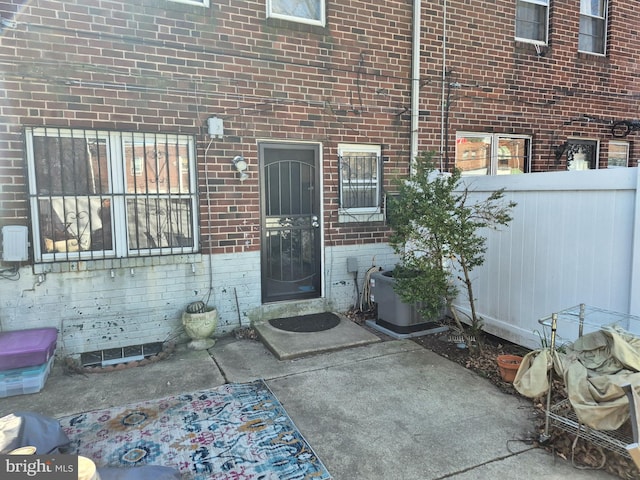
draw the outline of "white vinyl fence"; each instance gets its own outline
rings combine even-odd
[[[637,193],[640,178],[637,167],[583,171],[538,173],[511,176],[462,177],[471,192],[470,198],[484,198],[493,190],[505,188],[505,198],[517,203],[509,226],[499,231],[486,230],[487,248],[484,265],[472,270],[473,284],[478,311],[484,320],[485,331],[530,348],[540,348],[543,331],[538,319],[581,303],[618,312],[640,315],[640,199]],[[457,303],[459,308],[468,312],[468,303],[461,294]]]

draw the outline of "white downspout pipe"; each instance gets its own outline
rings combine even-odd
[[[419,119],[420,75],[421,24],[421,0],[413,0],[413,7],[412,49],[412,71],[411,94],[411,106],[410,161],[411,171],[413,174],[415,160],[418,155],[418,137]]]
[[[445,154],[444,150],[445,136],[449,132],[445,132],[445,126],[446,104],[447,100],[446,95],[446,86],[447,80],[446,65],[447,59],[446,55],[447,45],[447,0],[443,0],[443,22],[442,26],[443,30],[442,35],[442,70],[441,89],[442,87],[441,96],[441,129],[440,152],[440,170],[444,172],[444,158]]]

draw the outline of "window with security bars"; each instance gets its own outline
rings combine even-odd
[[[26,129],[25,136],[28,165],[30,206],[32,211],[35,261],[40,262],[133,257],[197,252],[197,201],[195,175],[195,151],[193,137],[185,135],[39,127]]]
[[[380,147],[363,145],[339,145],[340,174],[340,209],[349,210],[357,213],[380,212]]]

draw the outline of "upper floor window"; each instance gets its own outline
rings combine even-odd
[[[538,44],[547,44],[548,34],[549,0],[517,0],[516,7],[516,28],[515,37],[520,40],[531,42]]]
[[[35,260],[40,262],[132,257],[150,255],[191,253],[197,251],[197,205],[194,142],[191,136],[154,133],[132,133],[46,127],[26,129],[26,147],[28,164],[30,205],[32,216]]]
[[[182,3],[194,5],[197,5],[205,7],[209,7],[210,3],[210,0],[170,0],[178,3]]]
[[[340,211],[342,215],[342,221],[365,221],[377,221],[382,220],[381,197],[381,148],[377,145],[340,144],[338,148],[340,171]]]
[[[325,0],[267,0],[267,16],[277,18],[323,26],[325,25]]]
[[[531,140],[530,136],[475,133],[458,133],[456,139],[456,167],[463,171],[463,175],[496,175],[526,173],[530,172],[531,146]]]
[[[579,42],[578,47],[579,51],[604,55],[605,51],[607,0],[581,0],[580,5],[580,21]]]

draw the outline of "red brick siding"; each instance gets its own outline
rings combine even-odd
[[[578,52],[579,2],[571,0],[558,0],[551,3],[549,42],[539,57],[533,45],[514,41],[515,27],[515,1],[498,1],[490,9],[482,2],[448,1],[447,63],[448,81],[460,83],[460,88],[452,89],[449,117],[449,160],[453,163],[456,131],[533,134],[533,171],[566,169],[566,157],[556,161],[553,148],[573,136],[600,140],[600,167],[606,167],[607,142],[612,139],[608,121],[639,117],[639,93],[636,80],[640,71],[640,54],[637,49],[639,22],[634,3],[610,0],[606,56],[591,55]],[[421,108],[430,111],[432,121],[440,118],[442,55],[442,6],[429,6],[436,23],[427,31],[424,54],[426,74],[423,83]],[[440,130],[434,129],[424,130],[430,122],[421,122],[421,129],[429,140],[422,148],[439,150]],[[631,142],[631,165],[637,165],[637,152],[633,144],[638,134],[632,134],[624,140]],[[590,122],[576,120],[586,115],[598,120]]]
[[[27,215],[20,134],[23,125],[45,125],[189,133],[197,136],[199,186],[201,193],[201,224],[204,249],[213,253],[238,251],[259,248],[259,196],[257,170],[257,138],[323,142],[326,225],[332,232],[329,243],[359,243],[386,240],[387,227],[379,223],[365,227],[337,225],[337,144],[341,142],[384,143],[384,154],[393,159],[394,171],[384,172],[387,186],[394,175],[406,174],[408,162],[408,122],[395,116],[408,102],[410,57],[410,10],[401,0],[377,6],[362,1],[330,6],[327,29],[265,19],[264,2],[218,2],[206,9],[169,2],[103,2],[90,6],[72,2],[35,1],[27,3],[16,17],[19,26],[3,34],[2,57],[21,59],[7,64],[4,87],[12,101],[10,109],[2,111],[10,123],[3,137],[13,141],[13,153],[3,149],[3,179],[10,176],[13,187],[3,189],[3,218],[23,222]],[[252,177],[240,185],[228,161],[240,152],[250,161]],[[208,142],[205,119],[215,114],[225,119],[225,139]],[[15,168],[5,173],[7,159]],[[352,233],[364,229],[367,235]]]
[[[338,224],[338,187],[337,144],[345,142],[383,144],[385,189],[392,189],[392,180],[408,172],[410,127],[409,116],[411,64],[411,2],[396,0],[377,4],[361,1],[328,2],[326,29],[265,18],[264,1],[214,1],[209,9],[165,1],[99,1],[88,5],[81,1],[14,0],[0,6],[1,17],[17,20],[17,28],[6,28],[0,36],[0,54],[4,102],[0,106],[0,223],[28,223],[22,133],[24,125],[38,125],[186,133],[197,136],[201,231],[204,252],[223,253],[259,248],[259,182],[257,174],[257,143],[260,139],[322,142],[326,241],[328,246],[387,241],[388,230],[383,224]],[[534,171],[562,169],[567,166],[555,160],[552,148],[572,136],[601,139],[601,167],[606,163],[607,141],[612,138],[605,123],[571,121],[584,115],[605,120],[638,117],[638,19],[633,4],[611,0],[607,57],[577,53],[579,7],[574,0],[553,1],[549,45],[539,57],[532,45],[514,41],[515,1],[501,0],[492,4],[460,0],[448,2],[447,81],[461,84],[451,91],[447,157],[453,161],[456,131],[532,134]],[[420,150],[440,150],[442,83],[442,6],[424,1],[422,20],[422,46]],[[251,177],[240,184],[229,160],[240,152],[249,160]],[[208,142],[206,119],[214,114],[224,119],[225,137]]]

